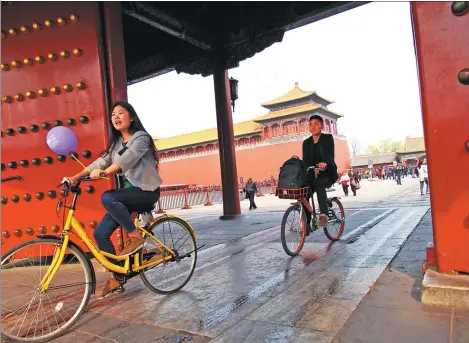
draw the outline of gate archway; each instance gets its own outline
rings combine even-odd
[[[78,152],[85,161],[95,157],[105,148],[107,132],[107,112],[112,101],[126,99],[126,85],[172,70],[214,77],[220,157],[224,197],[224,215],[230,217],[240,213],[231,111],[231,101],[227,70],[282,39],[286,31],[364,4],[352,2],[270,3],[239,3],[222,6],[193,2],[183,7],[167,2],[126,2],[118,3],[76,2],[2,2],[2,178],[21,176],[2,184],[2,248],[6,249],[22,240],[33,238],[36,233],[54,231],[59,222],[52,210],[58,195],[53,192],[58,179],[77,170],[77,165],[67,157],[52,156],[45,146],[45,136],[49,128],[55,125],[70,125],[80,137]],[[424,128],[431,182],[431,194],[436,262],[441,272],[469,271],[469,178],[465,177],[469,168],[469,117],[466,112],[469,105],[469,49],[464,32],[469,32],[468,2],[413,2],[412,12],[421,90]],[[97,194],[112,186],[108,181],[93,185],[82,201],[80,215],[90,233],[103,215]],[[450,177],[452,162],[462,177]]]

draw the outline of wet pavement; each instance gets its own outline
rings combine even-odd
[[[180,292],[165,296],[151,293],[137,277],[126,284],[126,292],[100,301],[93,296],[86,313],[69,333],[53,342],[271,342],[332,342],[354,311],[401,248],[429,208],[429,197],[420,197],[417,180],[408,178],[403,180],[403,186],[396,186],[392,180],[370,182],[362,187],[357,197],[342,198],[346,211],[346,224],[342,239],[332,244],[320,229],[308,237],[301,255],[291,259],[281,248],[279,223],[289,203],[268,195],[257,199],[259,210],[246,212],[247,202],[242,202],[243,216],[235,220],[219,221],[220,206],[202,207],[184,211],[173,211],[188,219],[197,231],[199,246],[206,245],[198,254],[197,268],[191,280]]]
[[[246,200],[241,201],[242,215],[235,221],[226,221],[218,219],[222,212],[222,204],[216,204],[212,206],[197,206],[189,210],[172,210],[167,212],[179,215],[189,220],[196,230],[198,246],[204,245],[206,248],[271,228],[280,225],[283,216],[291,201],[279,199],[272,195],[268,194],[255,199],[258,206],[258,210],[248,211],[250,201]],[[329,197],[338,196],[346,209],[347,222],[343,238],[347,236],[347,232],[353,231],[359,227],[366,230],[398,207],[421,206],[429,206],[429,196],[420,197],[418,180],[408,177],[403,179],[403,186],[397,186],[395,181],[389,180],[368,181],[362,180],[362,187],[358,192],[356,197],[352,196],[345,197],[340,187],[335,187],[335,191],[327,193]],[[324,235],[316,235],[323,243],[328,241]]]

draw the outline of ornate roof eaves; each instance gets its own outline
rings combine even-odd
[[[302,112],[295,113],[289,114],[283,115],[285,116],[270,118],[258,119],[254,118],[253,121],[257,123],[262,124],[271,121],[280,121],[286,119],[284,118],[289,118],[301,115],[304,115],[310,113],[312,113],[317,110],[316,109],[314,110],[306,110]],[[264,116],[261,116],[257,118],[260,118]]]
[[[261,106],[265,108],[270,110],[275,107],[285,105],[289,105],[296,102],[303,100],[305,100],[309,97],[313,96],[315,93],[316,95],[315,91],[312,91],[308,93],[303,94],[305,95],[303,96],[285,101],[275,102],[271,102],[275,100],[275,99],[267,101],[261,104]],[[283,97],[284,95],[290,93],[288,92],[277,98]]]
[[[345,116],[341,113],[329,110],[330,109],[323,108],[319,108],[316,110],[321,111],[322,111],[329,115],[331,115],[337,117],[332,119],[338,119],[343,117]]]

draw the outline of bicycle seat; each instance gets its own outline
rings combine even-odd
[[[151,213],[153,210],[154,212],[155,206],[153,205],[147,208],[142,208],[137,211],[136,211],[138,215],[147,213]]]

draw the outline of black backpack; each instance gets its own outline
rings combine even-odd
[[[278,188],[299,188],[307,186],[307,174],[302,161],[299,157],[294,156],[288,160],[284,163],[280,169],[278,180]]]

